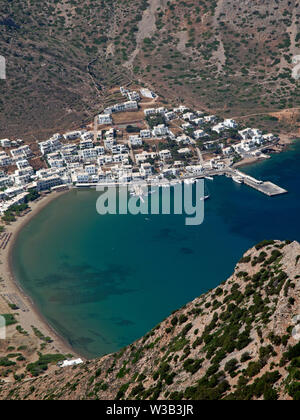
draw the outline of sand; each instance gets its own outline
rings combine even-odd
[[[65,191],[61,192],[52,192],[51,194],[43,196],[40,200],[30,203],[31,211],[23,217],[19,217],[16,221],[6,227],[6,233],[11,233],[12,236],[5,250],[0,249],[0,275],[1,279],[0,288],[0,307],[3,311],[7,306],[2,300],[12,303],[6,295],[12,296],[13,302],[16,301],[20,309],[13,312],[22,328],[27,331],[30,335],[34,335],[31,325],[35,327],[42,332],[46,336],[53,338],[53,343],[47,345],[47,353],[57,352],[65,354],[71,354],[75,355],[74,351],[68,343],[63,338],[58,335],[54,329],[50,326],[39,312],[30,298],[28,297],[17,283],[11,268],[11,253],[18,234],[22,228],[46,206],[53,200],[67,192]]]

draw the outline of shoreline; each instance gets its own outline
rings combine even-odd
[[[17,301],[21,303],[19,310],[10,310],[10,313],[14,314],[20,326],[32,336],[35,334],[30,326],[34,326],[46,336],[50,336],[53,341],[47,345],[47,352],[67,354],[71,354],[75,356],[83,357],[75,351],[65,338],[58,333],[50,324],[41,313],[32,299],[25,292],[15,276],[13,271],[12,260],[12,255],[13,249],[19,234],[24,227],[43,209],[51,202],[69,191],[64,191],[60,192],[53,192],[43,197],[37,201],[29,203],[31,211],[25,215],[17,218],[17,220],[10,224],[5,226],[5,232],[13,235],[6,248],[1,250],[0,257],[1,262],[0,269],[0,276],[3,281],[0,287],[0,293],[1,299],[6,302],[9,308],[7,294],[11,296]]]
[[[46,336],[50,336],[53,341],[47,345],[47,352],[67,354],[70,353],[85,360],[87,358],[75,351],[67,340],[56,331],[40,311],[31,297],[25,292],[15,276],[13,269],[12,259],[12,255],[15,244],[19,234],[24,227],[49,204],[57,198],[71,191],[69,190],[58,192],[52,192],[44,196],[37,201],[29,203],[30,211],[23,216],[19,217],[9,225],[5,225],[5,233],[12,234],[11,238],[7,245],[6,249],[0,249],[0,278],[2,281],[0,284],[0,300],[6,301],[6,306],[9,308],[8,302],[13,303],[4,295],[8,294],[16,298],[16,301],[21,303],[19,310],[9,310],[9,312],[15,315],[20,326],[32,336],[35,336],[31,326],[35,327],[39,330]],[[267,159],[266,157],[252,157],[236,163],[235,168],[244,166],[248,166]],[[297,138],[286,138],[280,144],[280,148],[273,152],[280,153],[287,149]],[[273,153],[269,154],[271,159]]]
[[[287,135],[281,135],[280,140],[271,153],[267,155],[268,157],[259,156],[257,157],[254,156],[250,158],[246,158],[240,161],[233,165],[233,168],[239,168],[251,165],[260,162],[264,161],[271,158],[273,154],[279,154],[285,151],[286,150],[300,138],[295,136],[291,137]]]

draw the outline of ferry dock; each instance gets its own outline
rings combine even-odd
[[[233,179],[236,183],[244,184],[270,197],[286,194],[289,192],[284,189],[269,181],[262,181],[257,179],[238,170],[234,169],[228,167],[228,168],[224,169],[221,171],[214,171],[210,173],[211,176],[216,175],[224,175]]]

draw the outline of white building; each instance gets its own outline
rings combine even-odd
[[[16,164],[18,169],[20,170],[30,166],[30,165],[27,159],[23,159],[16,162]]]
[[[83,363],[82,359],[78,358],[80,359],[68,360],[66,360],[62,362],[60,362],[59,361],[58,366],[62,368],[69,367],[81,364]]]
[[[152,134],[150,130],[146,129],[145,130],[141,130],[140,133],[140,137],[143,138],[151,138],[151,134]]]
[[[126,145],[124,144],[117,144],[112,146],[111,151],[113,154],[117,154],[128,153],[128,149]]]
[[[226,130],[227,127],[223,124],[225,123],[220,123],[212,127],[212,131],[214,131],[218,133],[219,134]]]
[[[105,125],[112,124],[112,119],[111,114],[99,114],[98,117],[98,124],[101,125]]]
[[[193,125],[189,123],[183,123],[185,124],[181,124],[183,125],[181,126],[183,130],[188,130],[193,128]]]
[[[262,135],[262,131],[258,129],[248,128],[245,129],[238,132],[243,139],[244,140],[250,139],[254,137],[255,136],[260,136]]]
[[[107,150],[111,150],[115,143],[115,142],[114,138],[108,138],[104,140],[104,146]]]
[[[48,159],[48,164],[49,164],[51,168],[63,168],[65,166],[65,162],[64,159],[60,158],[59,159],[55,158],[56,159]]]
[[[85,149],[89,149],[94,147],[94,143],[93,143],[92,139],[85,139],[80,141],[80,148],[81,150]]]
[[[64,139],[68,141],[78,139],[76,138],[80,138],[83,133],[84,132],[78,131],[72,131],[74,132],[70,132],[66,133],[63,135]]]
[[[235,129],[239,126],[238,125],[235,120],[231,119],[226,119],[224,122],[225,127],[233,129]]]
[[[150,163],[142,163],[141,165],[140,172],[141,176],[145,178],[152,175],[152,167]]]
[[[116,104],[112,106],[105,109],[104,112],[107,113],[115,113],[128,111],[137,110],[138,108],[138,103],[135,101],[127,101],[127,102],[120,104]]]
[[[80,172],[76,173],[76,182],[79,183],[89,183],[90,179],[90,175],[86,172]]]
[[[131,145],[132,146],[142,146],[143,142],[140,136],[138,135],[131,135],[133,136],[129,136],[129,142]]]
[[[144,110],[144,114],[146,117],[152,115],[156,114],[156,109],[154,108],[149,108]]]
[[[8,166],[12,164],[12,159],[4,152],[0,152],[0,166]]]
[[[141,98],[140,97],[139,93],[135,91],[130,91],[132,92],[128,92],[127,95],[129,100],[132,101],[140,101]]]
[[[182,149],[178,149],[178,153],[182,155],[186,155],[191,154],[191,150],[188,148],[180,148]]]
[[[91,161],[96,160],[98,155],[96,150],[93,148],[89,148],[91,149],[86,149],[80,150],[79,154],[80,158],[84,161]]]
[[[1,147],[6,148],[11,146],[11,141],[8,139],[3,139],[1,140],[0,141]]]
[[[196,117],[194,113],[190,112],[187,112],[189,113],[185,113],[183,116],[183,119],[189,121],[193,121]]]
[[[208,115],[210,116],[205,116],[204,118],[205,122],[209,123],[213,123],[217,121],[217,117],[214,115]]]
[[[193,123],[199,126],[199,125],[203,125],[205,122],[204,118],[200,117],[201,118],[195,118],[193,121]]]
[[[166,113],[165,116],[166,120],[169,121],[170,121],[177,118],[176,113],[172,111],[170,111]]]
[[[153,128],[153,136],[164,136],[169,134],[169,128],[163,124],[161,124]]]
[[[195,175],[201,175],[203,171],[203,169],[202,165],[194,165],[190,166],[187,166],[186,169],[187,172],[192,174]]]
[[[172,156],[170,150],[166,149],[161,151],[160,150],[159,155],[160,159],[164,161],[172,158]]]
[[[205,131],[200,129],[201,130],[196,130],[194,133],[194,135],[197,140],[203,138],[208,137],[208,135]]]
[[[177,113],[183,113],[189,109],[186,107],[187,106],[182,105],[178,107],[173,109],[174,112]]]
[[[13,159],[15,159],[23,157],[28,157],[32,155],[32,152],[29,146],[27,145],[25,145],[18,148],[19,149],[14,149],[10,151],[11,155],[12,155]]]
[[[55,186],[62,185],[63,183],[61,177],[57,176],[51,176],[53,177],[42,178],[44,179],[39,179],[36,181],[37,185],[37,190],[39,191],[48,190]]]
[[[157,156],[157,154],[153,152],[143,152],[139,154],[137,154],[135,155],[135,159],[137,163],[138,164],[144,162],[149,159],[155,159]]]
[[[54,152],[61,149],[62,147],[62,145],[58,137],[59,136],[61,135],[57,134],[50,139],[46,141],[42,142],[39,143],[39,147],[42,154],[43,155]]]
[[[184,145],[191,144],[195,144],[195,141],[188,136],[186,135],[182,135],[176,138],[176,140],[177,143],[182,143]]]
[[[86,166],[85,167],[85,172],[89,174],[90,175],[95,175],[97,173],[97,169],[96,165],[88,165]]]

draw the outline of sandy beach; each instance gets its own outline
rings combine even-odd
[[[51,353],[56,352],[75,355],[74,351],[66,341],[55,332],[38,311],[32,301],[23,291],[16,281],[13,274],[11,266],[11,255],[14,244],[18,234],[22,228],[46,206],[53,200],[66,193],[67,191],[53,193],[44,196],[36,202],[30,202],[31,211],[24,216],[17,218],[17,220],[6,227],[5,233],[11,234],[12,236],[5,249],[0,249],[0,276],[1,280],[0,287],[0,313],[13,313],[21,326],[30,335],[34,335],[32,326],[38,329],[45,336],[50,336],[53,342],[47,345],[47,352]],[[10,310],[8,303],[17,305],[19,309],[15,311]]]

